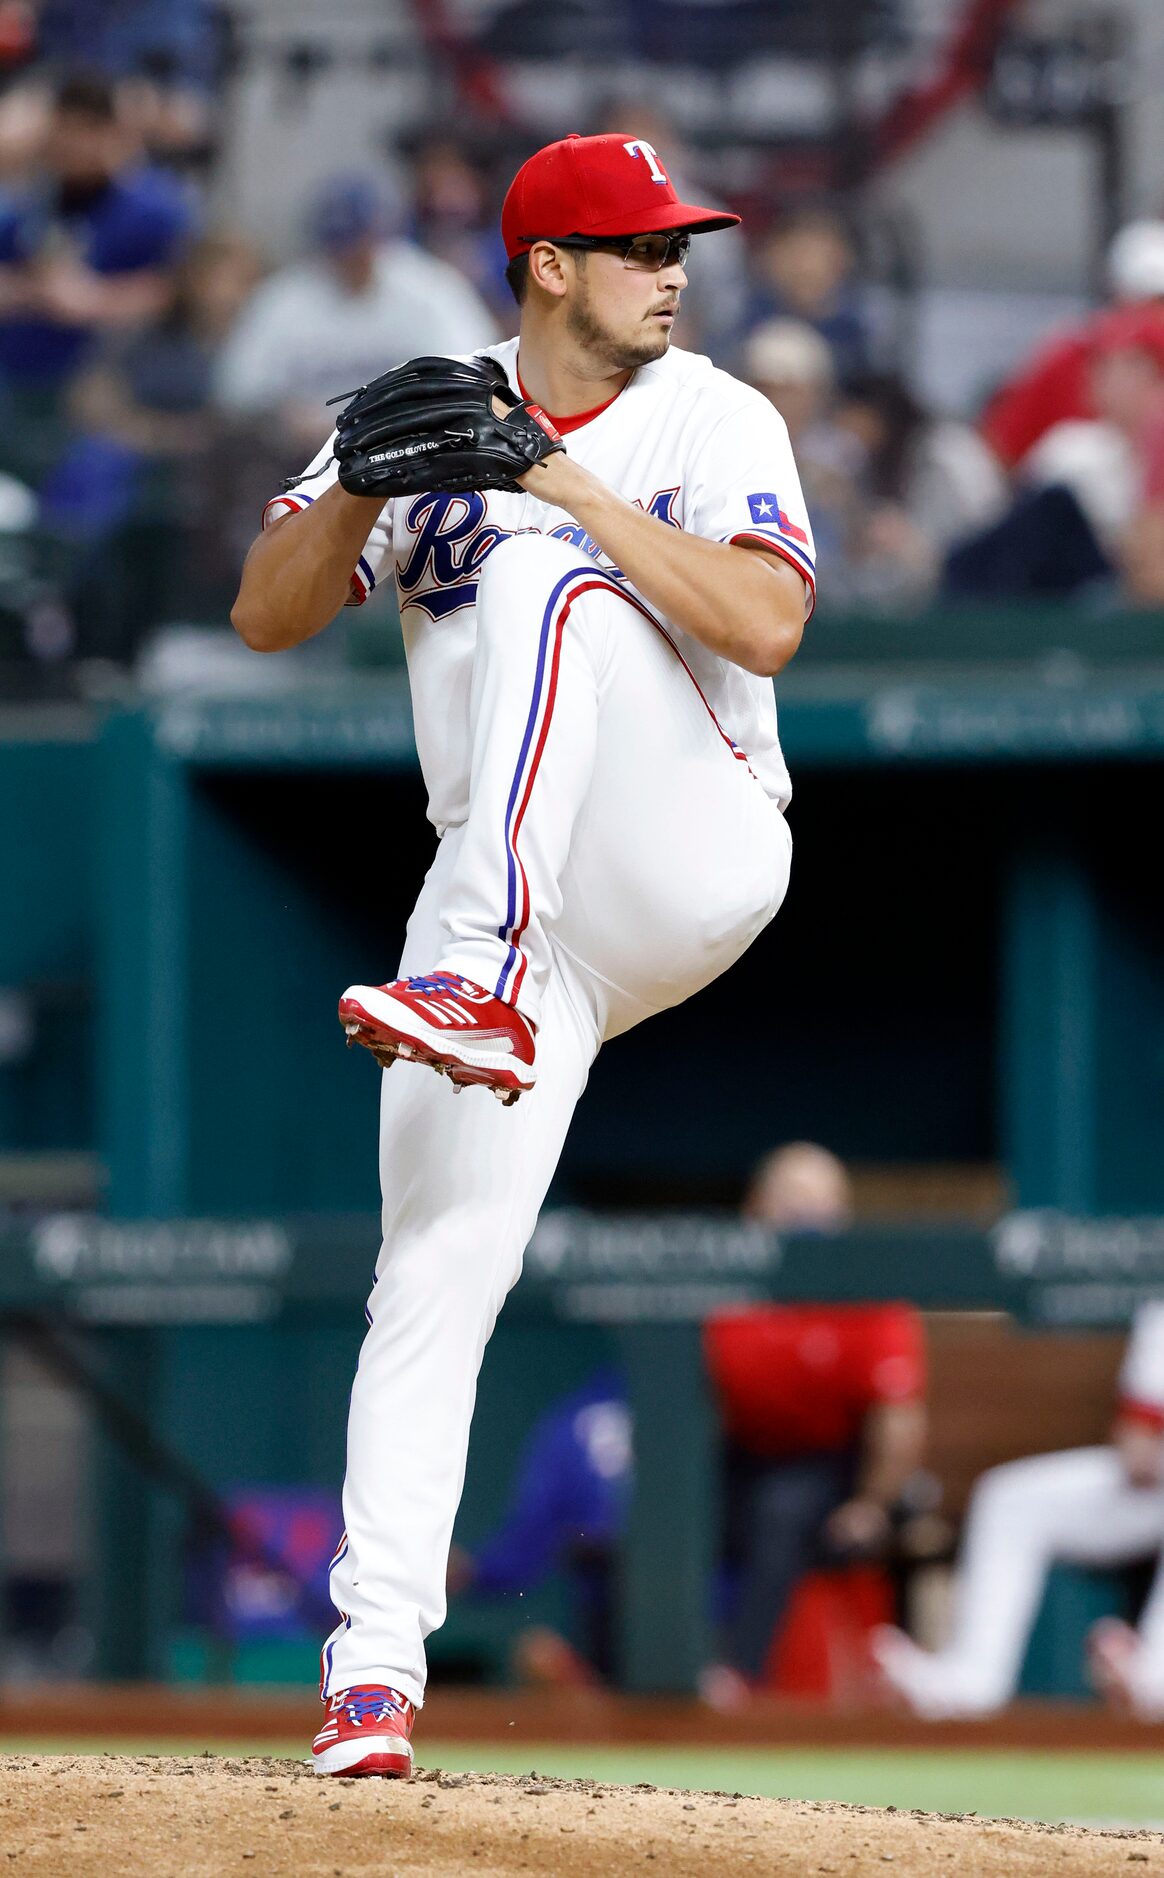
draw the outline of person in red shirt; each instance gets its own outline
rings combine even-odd
[[[1091,372],[1097,337],[1107,313],[1103,310],[1081,325],[1048,340],[990,399],[979,423],[983,435],[1005,468],[1014,471],[1045,434],[1059,423],[1094,418],[1097,414],[1092,394]],[[1114,306],[1139,306],[1164,304],[1164,221],[1143,220],[1126,225],[1116,236],[1108,256],[1108,277]]]
[[[1073,597],[1091,589],[1114,590],[1126,605],[1158,607],[1164,602],[1164,302],[1117,308],[1093,323],[1086,373],[1093,419],[1055,424],[1027,460],[1025,485],[1006,514],[986,530],[956,545],[944,570],[946,592],[961,597]]]
[[[925,1438],[925,1353],[921,1319],[909,1304],[762,1306],[719,1312],[705,1326],[703,1352],[725,1432],[730,1550],[739,1563],[738,1587],[725,1635],[725,1661],[704,1675],[704,1694],[717,1706],[732,1707],[762,1675],[773,1634],[799,1577],[819,1562],[877,1552],[889,1537],[891,1511],[920,1462]],[[746,1214],[785,1231],[838,1232],[850,1222],[849,1180],[839,1160],[814,1144],[800,1143],[780,1148],[757,1169],[745,1206]]]

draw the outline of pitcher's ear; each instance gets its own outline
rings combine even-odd
[[[538,241],[529,252],[529,276],[531,281],[554,298],[561,298],[569,288],[569,262],[566,251],[547,241]]]

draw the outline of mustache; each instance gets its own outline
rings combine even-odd
[[[680,299],[680,293],[676,292],[673,296],[668,296],[648,309],[644,317],[649,318],[661,313],[675,314],[679,311]]]

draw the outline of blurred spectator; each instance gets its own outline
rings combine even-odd
[[[740,1705],[763,1676],[773,1638],[798,1580],[815,1565],[875,1555],[887,1546],[894,1509],[920,1463],[925,1436],[923,1331],[917,1312],[908,1305],[758,1306],[719,1313],[706,1325],[704,1343],[708,1371],[720,1407],[726,1446],[729,1544],[739,1571],[722,1661],[703,1672],[701,1691],[713,1706],[727,1709]],[[852,1199],[847,1172],[834,1155],[812,1143],[795,1143],[778,1150],[758,1167],[745,1202],[745,1214],[785,1232],[839,1233],[852,1222]]]
[[[468,353],[494,339],[496,327],[480,296],[458,270],[390,231],[393,217],[383,191],[372,178],[357,175],[332,179],[316,201],[308,223],[314,254],[276,273],[257,291],[224,347],[217,375],[217,401],[234,415],[275,414],[287,438],[301,449],[317,449],[330,428],[326,401],[355,388],[412,355]]]
[[[749,328],[768,318],[787,317],[802,320],[815,328],[830,346],[836,373],[841,382],[869,368],[870,330],[861,304],[856,252],[843,219],[825,208],[805,208],[789,212],[754,246],[752,264],[752,288],[747,315]]]
[[[558,1634],[540,1626],[522,1636],[516,1668],[522,1680],[560,1684],[589,1682],[612,1671],[614,1553],[625,1527],[632,1482],[631,1420],[621,1377],[605,1371],[541,1416],[519,1454],[510,1505],[499,1528],[472,1554],[455,1545],[449,1558],[448,1585],[451,1596],[471,1590],[488,1597],[529,1591],[555,1568],[567,1571],[574,1595],[577,1651]]]
[[[1049,430],[1024,462],[1024,485],[1007,514],[993,528],[967,541],[950,556],[946,572],[947,591],[960,596],[1069,597],[1119,580],[1124,597],[1135,605],[1164,605],[1164,305],[1117,309],[1096,323],[1089,340],[1088,383],[1094,419],[1065,421]]]
[[[161,162],[184,162],[207,155],[213,94],[219,78],[223,52],[223,14],[212,0],[42,0],[35,14],[35,48],[42,69],[58,72],[83,68],[116,84],[123,112],[151,156]],[[0,112],[5,124],[0,137],[10,160],[19,148],[19,124],[31,127],[49,103],[41,82],[35,77],[4,99]]]
[[[505,280],[506,254],[500,238],[498,217],[490,199],[487,173],[454,138],[434,135],[421,142],[411,154],[413,230],[417,243],[430,254],[454,267],[476,290],[493,311],[512,326],[513,298]]]
[[[170,303],[156,323],[110,340],[71,387],[69,413],[78,434],[43,485],[43,517],[63,537],[93,541],[140,506],[149,471],[178,467],[204,453],[217,438],[209,398],[218,350],[261,275],[261,261],[247,240],[223,233],[198,239],[174,273]],[[168,505],[190,519],[190,504],[179,498]]]
[[[744,1217],[783,1232],[835,1234],[853,1225],[852,1183],[843,1162],[828,1149],[808,1141],[784,1144],[764,1157],[753,1172],[741,1208]]]
[[[1164,1303],[1152,1303],[1137,1312],[1120,1379],[1120,1394],[1110,1445],[1036,1456],[988,1470],[977,1484],[967,1514],[959,1565],[952,1636],[942,1651],[926,1653],[901,1631],[887,1626],[874,1637],[874,1653],[888,1685],[919,1714],[932,1719],[994,1712],[1013,1697],[1049,1570],[1057,1560],[1107,1567],[1159,1555],[1164,1541]],[[1164,1717],[1164,1567],[1159,1566],[1136,1631],[1114,1620],[1102,1620],[1090,1637],[1093,1673],[1102,1690],[1147,1718]]]
[[[83,77],[65,81],[57,90],[36,176],[27,187],[0,195],[0,388],[6,414],[5,465],[34,479],[58,449],[59,391],[102,335],[137,326],[165,310],[172,292],[174,267],[193,220],[186,192],[165,173],[142,166],[111,89],[104,79]]]
[[[837,383],[831,350],[814,328],[801,320],[775,319],[763,323],[750,334],[745,351],[745,368],[748,381],[765,395],[783,416],[799,460],[815,431],[831,413]]]
[[[986,446],[970,426],[957,420],[929,416],[902,380],[891,374],[871,374],[854,379],[836,414],[836,422],[859,446],[861,507],[848,543],[847,564],[840,572],[851,603],[868,606],[923,605],[936,591],[943,562],[952,546],[991,522],[1003,510],[1008,495],[1005,480]]]
[[[113,446],[122,468],[135,468],[148,463],[187,460],[209,446],[213,433],[209,407],[217,352],[262,275],[261,260],[248,240],[228,233],[208,234],[193,245],[174,275],[169,306],[155,323],[124,337],[111,339],[73,385],[69,411],[85,439]],[[79,490],[97,479],[60,466],[45,491],[46,512],[62,524],[67,518],[61,506],[64,485],[74,480]],[[70,511],[64,532],[90,533],[89,517],[99,525],[100,511]],[[99,493],[103,506],[112,500],[108,483]]]
[[[1096,338],[1103,326],[1102,313],[1078,327],[1052,339],[989,401],[980,423],[983,434],[1002,464],[1010,471],[1020,466],[1039,440],[1058,423],[1096,418],[1091,369]],[[1141,307],[1164,302],[1164,221],[1144,220],[1126,225],[1116,236],[1108,254],[1108,283],[1113,303]]]
[[[146,630],[168,617],[197,618],[197,606],[218,579],[221,585],[220,607],[227,599],[236,560],[233,541],[223,528],[234,484],[235,452],[210,402],[217,351],[261,274],[260,260],[247,240],[221,232],[197,241],[175,273],[169,305],[157,323],[108,340],[72,386],[67,409],[76,431],[42,484],[42,525],[74,549],[73,583],[85,632],[84,651],[128,659]],[[253,492],[247,491],[248,512],[253,512]]]

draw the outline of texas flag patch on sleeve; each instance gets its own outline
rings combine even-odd
[[[782,509],[776,495],[771,492],[760,492],[747,495],[747,499],[752,522],[758,525],[766,524],[789,536],[793,540],[807,545],[808,537],[805,531],[796,526]]]

